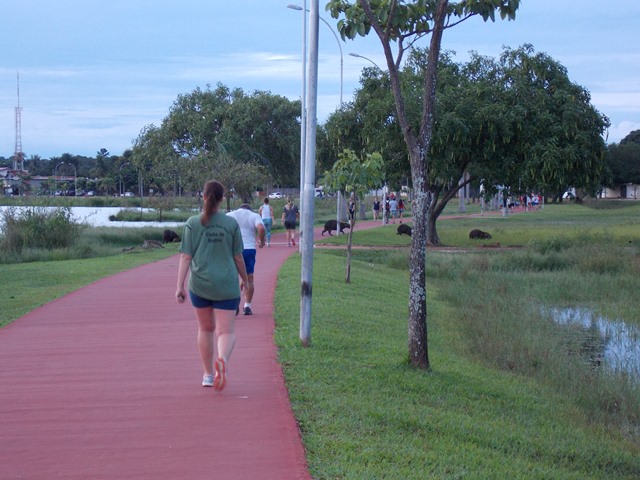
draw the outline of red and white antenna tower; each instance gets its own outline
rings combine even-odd
[[[14,170],[24,170],[24,154],[22,150],[21,129],[21,115],[22,109],[20,106],[20,104],[19,71],[17,74],[17,89],[18,103],[15,109],[15,119],[16,137],[15,141],[14,164]]]

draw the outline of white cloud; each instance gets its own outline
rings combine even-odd
[[[609,128],[607,142],[610,143],[618,143],[631,132],[636,130],[640,130],[640,122],[621,121],[617,125],[613,125]]]

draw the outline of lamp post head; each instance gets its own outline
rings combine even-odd
[[[359,54],[358,53],[350,52],[349,55],[353,57],[360,58],[366,60],[375,66],[378,70],[382,71],[382,70],[374,61],[367,57]]]
[[[287,7],[288,8],[299,11],[302,11],[303,9],[302,7],[294,4],[288,4]]]

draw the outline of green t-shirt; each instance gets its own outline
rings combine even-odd
[[[193,216],[189,218],[185,226],[179,251],[192,257],[190,265],[190,275],[188,285],[189,290],[203,298],[216,301],[240,298],[240,292],[237,269],[233,256],[243,252],[243,244],[240,229],[237,222],[234,218],[218,212],[212,215],[209,223],[205,226],[201,225],[199,216]]]

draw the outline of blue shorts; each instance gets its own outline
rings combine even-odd
[[[256,249],[244,249],[242,253],[244,260],[247,274],[253,274],[255,269]]]
[[[210,307],[215,309],[224,310],[230,310],[234,311],[238,309],[240,301],[240,297],[234,299],[226,300],[219,300],[219,301],[207,299],[199,296],[195,294],[191,291],[189,291],[190,299],[194,308],[205,308]]]

